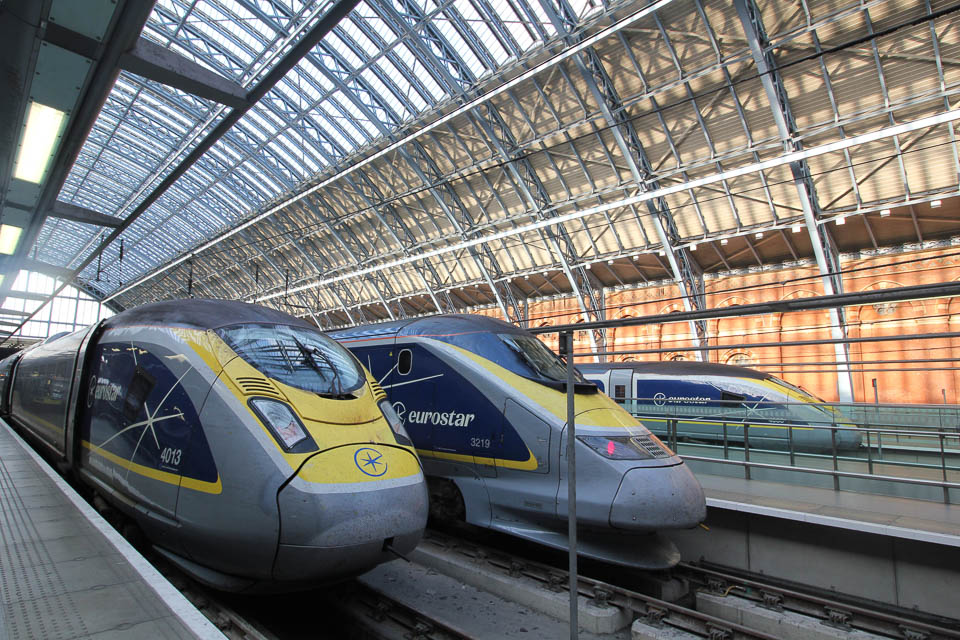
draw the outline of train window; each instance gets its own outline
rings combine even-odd
[[[722,391],[722,400],[725,406],[732,406],[735,404],[733,403],[742,402],[746,397],[743,395]]]
[[[412,353],[410,349],[404,349],[399,352],[397,368],[399,375],[408,375],[412,368]]]
[[[626,392],[626,385],[614,385],[614,398],[617,403],[622,404],[625,402]]]
[[[145,401],[149,394],[155,386],[155,379],[147,372],[139,366],[135,370],[134,374],[128,386],[128,390],[124,399],[123,410],[123,414],[126,419],[132,421],[136,419]]]

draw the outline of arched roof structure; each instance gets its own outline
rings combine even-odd
[[[290,60],[298,42],[343,3],[282,0],[159,0],[117,62],[120,72],[53,192],[57,202],[39,203],[17,256],[75,273],[77,284],[117,308],[190,295],[258,301],[331,326],[495,304],[509,319],[522,315],[519,300],[561,293],[574,295],[586,317],[598,317],[602,287],[663,280],[681,282],[689,307],[702,304],[703,274],[795,261],[815,261],[829,282],[838,252],[948,239],[960,232],[955,112],[960,76],[960,11],[944,2],[893,0],[798,0],[677,0],[605,2],[561,0],[361,0],[300,58]],[[238,108],[248,111],[194,160],[190,153]],[[150,60],[183,66],[199,88],[164,75]],[[283,63],[290,67],[251,107],[253,91]]]

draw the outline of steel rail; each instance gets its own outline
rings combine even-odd
[[[761,640],[776,640],[777,637],[739,624],[625,588],[580,575],[577,580],[577,593],[590,599],[599,605],[613,605],[632,612],[654,625],[664,624],[685,631],[706,637],[713,637],[717,631],[735,632],[743,637]],[[489,549],[471,542],[471,549],[465,549],[461,541],[432,530],[425,542],[457,551],[462,554],[497,568],[514,577],[522,575],[542,583],[552,590],[563,591],[568,579],[568,572],[537,562],[518,558],[506,553]]]
[[[586,357],[652,354],[707,350],[712,351],[743,348],[750,349],[781,347],[791,347],[814,346],[836,344],[852,344],[878,342],[960,338],[960,332],[942,332],[923,334],[909,334],[893,336],[881,336],[835,339],[821,339],[801,340],[782,342],[736,343],[698,347],[678,346],[669,348],[584,352],[574,353],[575,358]]]
[[[949,489],[960,489],[960,483],[883,475],[876,475],[865,473],[844,471],[831,469],[822,469],[765,463],[698,456],[680,455],[686,461],[690,460],[726,464],[744,467],[796,471],[821,475],[829,475],[835,477],[846,477],[850,478],[896,482]],[[874,464],[890,464],[889,461],[875,460]]]
[[[696,574],[708,576],[727,582],[722,592],[729,591],[726,587],[730,585],[741,588],[744,592],[741,597],[760,601],[773,608],[783,608],[807,615],[817,615],[829,620],[831,610],[858,616],[846,622],[849,626],[885,634],[895,633],[900,636],[905,628],[947,638],[960,638],[960,630],[897,615],[859,605],[844,602],[789,588],[694,564],[681,562],[678,568],[688,574]],[[820,613],[808,607],[802,604],[813,605],[822,608]],[[772,600],[765,594],[775,594],[780,597],[780,601]],[[708,579],[703,586],[711,586]],[[751,589],[760,593],[754,594]]]
[[[354,581],[348,593],[344,593],[338,608],[343,612],[357,619],[357,624],[378,637],[386,639],[401,638],[415,638],[423,640],[475,640],[473,635],[446,622],[441,621],[393,598],[381,590],[368,584]],[[396,624],[404,630],[400,633],[389,633],[391,624]]]

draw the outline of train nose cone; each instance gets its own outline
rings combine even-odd
[[[428,502],[425,482],[417,459],[410,451],[392,446],[363,444],[340,447],[318,453],[308,460],[278,495],[281,536],[273,571],[274,579],[285,581],[309,581],[318,575],[330,576],[327,583],[361,573],[380,563],[397,557],[387,548],[401,554],[411,552],[419,542],[427,520]]]
[[[703,521],[706,516],[705,498],[702,487],[685,464],[679,464],[671,467],[642,467],[631,469],[625,474],[612,504],[610,515],[610,525],[615,528],[636,531],[690,528]]]

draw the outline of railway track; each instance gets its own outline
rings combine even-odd
[[[681,563],[675,571],[709,593],[729,595],[734,594],[738,597],[753,601],[773,611],[792,611],[846,631],[857,629],[884,636],[912,640],[932,640],[940,638],[960,638],[960,625],[953,621],[922,617],[904,612],[895,613],[865,604],[856,604],[853,598],[842,601],[835,595],[829,597],[775,583],[769,580],[760,581],[747,574],[708,565]]]
[[[892,607],[845,597],[834,593],[827,594],[774,582],[764,577],[740,573],[717,567],[683,563],[672,574],[708,596],[727,598],[732,610],[742,610],[746,605],[737,605],[740,601],[776,614],[799,616],[819,629],[840,637],[854,631],[907,640],[960,639],[960,626],[956,621],[939,619],[908,611],[892,611]],[[717,640],[740,638],[778,638],[782,636],[698,610],[697,593],[690,593],[681,604],[656,598],[621,584],[580,576],[578,583],[578,594],[596,605],[618,607],[653,629],[670,629]],[[460,554],[493,569],[515,576],[533,579],[548,589],[565,592],[569,574],[553,565],[522,559],[501,550],[493,549],[432,530],[421,547],[432,545]],[[749,619],[741,612],[736,615],[741,620]]]

